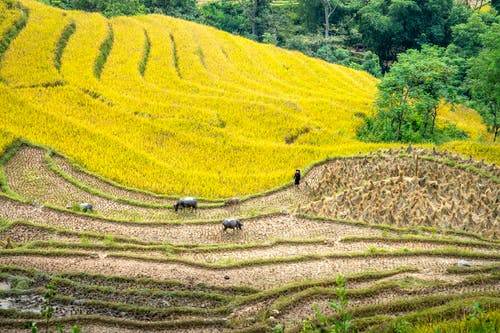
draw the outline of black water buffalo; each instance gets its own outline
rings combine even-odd
[[[192,197],[188,197],[186,198],[182,198],[178,200],[176,204],[174,204],[174,208],[176,212],[177,212],[179,208],[183,209],[189,207],[193,209],[196,209],[197,207],[197,199]]]
[[[243,225],[240,221],[239,219],[232,218],[230,219],[226,219],[222,222],[223,228],[224,226],[224,231],[229,228],[230,229],[237,229],[241,230]]]
[[[82,203],[81,202],[80,207],[84,213],[85,212],[89,211],[92,212],[93,210],[93,206],[91,204],[87,203]]]

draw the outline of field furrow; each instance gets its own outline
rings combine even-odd
[[[55,155],[50,157],[55,164],[65,173],[81,183],[89,186],[94,189],[120,198],[138,201],[141,202],[147,202],[165,205],[174,203],[173,199],[161,197],[152,193],[147,193],[134,190],[130,190],[119,186],[115,183],[104,180],[98,176],[87,173],[83,170],[77,168],[66,159],[59,155]]]
[[[291,324],[292,327],[297,324],[297,318],[310,318],[314,316],[314,312],[312,304],[317,304],[320,310],[327,315],[333,315],[334,313],[329,305],[331,298],[326,297],[316,297],[307,300],[304,304],[284,311],[277,319],[283,322]],[[462,287],[450,288],[441,292],[435,291],[431,291],[424,293],[414,298],[420,298],[431,295],[435,297],[446,296],[446,300],[451,299],[459,299],[461,295],[469,293],[478,296],[485,294],[495,293],[497,291],[499,282],[489,285],[470,287]],[[399,301],[404,302],[404,300],[414,297],[411,292],[406,294],[403,292],[390,292],[383,295],[371,297],[363,302],[352,302],[351,307],[351,311],[356,308],[360,308],[379,305],[382,309],[384,305],[394,301]],[[389,310],[385,312],[378,310],[377,315],[386,314],[396,316],[411,312],[411,307],[405,308],[401,307],[400,311],[395,311]],[[443,301],[435,304],[446,303]]]
[[[277,287],[283,284],[309,278],[319,279],[331,277],[340,273],[345,274],[359,273],[368,270],[388,270],[408,265],[418,268],[430,276],[438,277],[445,274],[447,267],[452,266],[457,262],[457,258],[435,256],[383,257],[348,258],[313,260],[290,263],[282,263],[261,265],[238,268],[210,269],[194,267],[190,265],[164,262],[160,266],[158,263],[135,259],[93,256],[74,256],[70,255],[56,256],[24,255],[12,255],[4,254],[0,260],[1,265],[17,265],[22,267],[45,270],[52,274],[60,271],[83,272],[94,272],[107,275],[121,275],[135,277],[144,277],[156,279],[173,280],[188,284],[206,283],[215,286],[247,286],[262,289]],[[480,265],[493,264],[495,260],[479,259],[470,260],[472,265]],[[274,279],[268,279],[271,275]]]
[[[108,33],[108,25],[105,18],[98,14],[90,14],[76,11],[70,13],[71,19],[75,21],[76,26],[76,30],[69,40],[61,59],[61,73],[66,81],[89,92],[97,89],[98,83],[94,73],[95,62],[99,54],[99,48],[106,38]]]

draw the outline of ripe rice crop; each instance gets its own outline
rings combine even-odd
[[[63,16],[63,11],[50,8],[35,1],[27,1],[22,4],[29,9],[30,13],[27,25],[10,45],[4,56],[0,72],[0,76],[13,86],[51,85],[60,83],[61,78],[53,64],[54,54],[54,49],[58,39],[65,26],[70,23],[67,17]]]
[[[438,124],[442,122],[445,123],[447,122],[456,124],[458,128],[466,131],[472,139],[485,138],[489,136],[486,129],[486,126],[478,126],[478,124],[483,124],[483,121],[481,117],[476,111],[460,105],[458,106],[453,106],[449,104],[443,104],[440,106],[439,115],[437,119]]]
[[[8,132],[1,129],[0,130],[0,153],[3,153],[6,148],[11,144],[15,137],[15,136]]]
[[[464,156],[471,156],[475,159],[484,159],[485,161],[499,165],[500,161],[500,145],[492,143],[484,143],[464,141],[455,141],[446,143],[441,147],[459,153]]]
[[[3,40],[8,32],[12,27],[23,15],[21,10],[15,6],[14,1],[2,1],[0,4],[0,40]]]
[[[32,0],[22,0],[21,5],[29,10],[27,25],[11,43],[0,65],[0,76],[6,83],[0,85],[0,95],[2,102],[1,143],[18,136],[51,147],[72,158],[91,171],[125,185],[173,195],[192,195],[216,198],[262,192],[289,182],[296,168],[304,169],[313,162],[334,156],[353,155],[391,145],[361,143],[355,139],[356,128],[362,123],[362,115],[370,115],[378,81],[367,73],[309,58],[302,54],[258,43],[208,27],[161,15],[153,15],[107,19],[100,14],[56,9]],[[479,116],[472,111],[454,110],[444,107],[439,122],[451,121],[470,133],[472,139],[489,137]],[[481,144],[474,145],[455,143],[445,147],[494,162],[499,162],[497,145],[487,149]],[[75,28],[61,52],[56,46],[65,28],[73,21]],[[20,14],[9,10],[0,26],[4,32]],[[109,49],[104,56],[102,46],[107,40]],[[60,71],[53,65],[56,58],[60,61]],[[96,75],[97,58],[102,66]]]

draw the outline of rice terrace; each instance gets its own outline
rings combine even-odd
[[[467,133],[469,139],[441,144],[366,143],[357,139],[356,130],[372,112],[379,80],[370,74],[234,35],[207,26],[159,14],[107,18],[99,13],[58,9],[33,0],[0,0],[0,332],[30,332],[35,321],[41,333],[60,324],[66,333],[75,325],[85,332],[301,332],[304,320],[318,319],[318,311],[331,322],[341,316],[332,304],[344,290],[354,332],[405,332],[405,324],[416,332],[434,332],[435,325],[456,322],[472,317],[493,322],[493,331],[500,329],[500,149],[476,110],[441,102],[435,126],[453,125]],[[196,197],[195,207],[173,206],[184,197]],[[299,186],[292,183],[295,169],[302,170]]]

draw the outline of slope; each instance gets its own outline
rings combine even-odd
[[[188,194],[209,197],[226,197],[267,190],[287,182],[294,170],[330,156],[355,154],[383,147],[355,141],[355,133],[363,114],[368,114],[375,96],[377,80],[366,73],[312,59],[301,54],[254,42],[190,22],[158,15],[107,19],[100,15],[52,8],[33,0],[22,0],[18,6],[12,1],[2,0],[8,14],[2,17],[2,44],[7,46],[0,63],[1,93],[6,121],[0,124],[3,142],[17,136],[48,146],[70,157],[86,168],[109,179],[129,186],[176,195]],[[485,126],[476,118],[471,126],[485,132]]]

